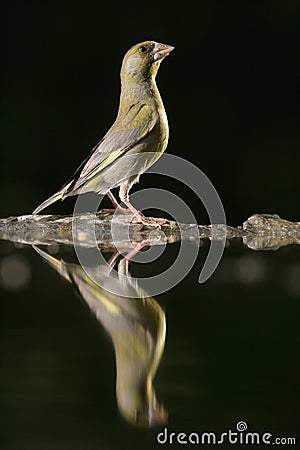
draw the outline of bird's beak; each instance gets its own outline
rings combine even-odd
[[[165,57],[172,51],[173,51],[174,47],[169,45],[156,43],[154,47],[154,61],[160,61]]]

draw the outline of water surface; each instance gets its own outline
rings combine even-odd
[[[140,289],[137,284],[120,286],[120,297],[106,296],[87,282],[70,246],[40,246],[38,252],[31,247],[2,241],[0,249],[1,290],[0,343],[1,354],[0,385],[1,449],[124,449],[157,448],[156,435],[166,427],[172,432],[225,432],[236,427],[236,423],[242,420],[246,422],[250,431],[271,433],[275,436],[297,436],[299,421],[299,313],[300,281],[299,246],[291,245],[272,251],[251,251],[237,239],[231,241],[215,274],[203,285],[198,284],[198,275],[208,249],[207,241],[201,248],[197,264],[184,280],[170,291],[154,298],[143,292],[142,299],[129,299],[130,292]],[[146,266],[135,263],[120,265],[119,270],[128,270],[136,277],[157,272],[169,262],[173,261],[180,243],[168,244],[160,259]],[[122,303],[122,293],[128,297]]]

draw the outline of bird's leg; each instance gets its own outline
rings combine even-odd
[[[122,253],[118,250],[115,251],[112,256],[108,259],[107,263],[109,267],[109,273],[113,269],[116,264],[117,260],[121,255],[122,257],[122,261],[125,261],[126,269],[128,269],[128,265],[135,255],[145,247],[151,245],[150,240],[144,238],[142,242],[135,243],[132,245],[134,245],[133,249],[126,254],[127,255],[122,255]],[[128,276],[127,270],[123,273]]]
[[[113,209],[108,209],[110,208],[104,209],[102,209],[101,212],[112,214],[117,210],[121,213],[128,213],[128,209],[126,208],[121,207],[120,205],[111,191],[108,191],[107,194],[114,207]]]
[[[114,267],[118,258],[121,254],[117,249],[109,259],[107,262],[107,263],[110,268],[110,272]]]
[[[126,208],[122,208],[115,197],[111,191],[110,192],[109,190],[107,194],[113,205],[115,209],[119,209],[124,211],[128,211],[127,210]]]
[[[123,202],[134,215],[134,217],[132,221],[130,222],[138,224],[140,223],[144,225],[147,225],[155,227],[160,229],[161,228],[160,224],[157,223],[148,219],[130,203],[130,201],[126,199],[122,199]]]
[[[129,252],[123,258],[129,262],[133,259],[135,255],[141,251],[145,246],[151,246],[151,244],[150,239],[143,239],[143,241],[141,242],[136,243],[135,247]]]

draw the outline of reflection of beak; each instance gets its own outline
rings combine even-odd
[[[154,46],[154,61],[159,61],[161,60],[168,55],[169,55],[170,52],[173,51],[174,47],[169,45],[159,44],[158,44],[156,49]]]

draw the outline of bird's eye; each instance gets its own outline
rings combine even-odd
[[[140,48],[139,46],[139,52],[143,53],[147,52],[147,48],[145,46],[141,46]]]

